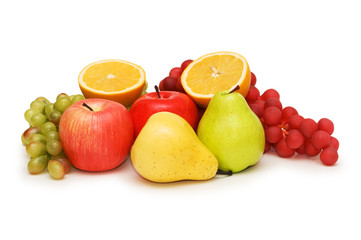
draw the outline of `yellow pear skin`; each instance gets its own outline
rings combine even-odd
[[[218,166],[218,161],[211,151],[205,147],[187,121],[175,114],[168,112],[159,112],[150,117],[136,139],[131,149],[131,160],[134,167],[139,174],[144,178],[150,181],[163,183],[184,180],[207,180],[213,178],[217,172]]]

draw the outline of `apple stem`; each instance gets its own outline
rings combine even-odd
[[[240,86],[238,84],[234,89],[229,92],[229,94],[234,92],[238,90],[239,88],[240,90]]]
[[[160,90],[159,92],[159,88],[156,84],[154,87],[157,93],[159,99],[160,97],[161,99]]]
[[[216,174],[225,175],[230,176],[234,173],[232,171],[228,171],[228,172],[218,169]]]
[[[82,105],[87,108],[91,111],[94,111],[91,107],[84,102]]]

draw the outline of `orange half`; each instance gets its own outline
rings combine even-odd
[[[201,107],[206,108],[210,100],[214,95],[216,93],[220,91],[232,91],[237,85],[240,87],[237,91],[245,97],[247,94],[250,87],[251,73],[247,60],[241,55],[237,53],[222,51],[223,52],[218,52],[207,54],[191,62],[183,72],[181,78],[182,85],[187,94]]]
[[[78,79],[79,86],[83,94],[87,98],[101,98],[116,101],[127,107],[131,105],[142,93],[145,82],[145,71],[139,66],[133,63],[122,60],[109,59],[92,63],[86,66],[80,73]]]

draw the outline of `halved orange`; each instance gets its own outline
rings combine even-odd
[[[223,52],[218,52],[207,54],[191,62],[183,72],[181,78],[182,85],[187,94],[201,107],[205,108],[214,94],[220,91],[232,91],[238,84],[239,88],[237,91],[245,97],[247,94],[250,87],[251,73],[248,63],[244,57],[238,53],[222,51]]]
[[[87,98],[102,98],[119,102],[120,103],[127,107],[133,103],[142,93],[145,82],[145,71],[139,66],[133,63],[123,60],[109,59],[92,63],[86,66],[80,73],[78,79],[79,86],[83,94]]]

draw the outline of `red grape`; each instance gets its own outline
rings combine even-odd
[[[260,99],[257,100],[253,103],[259,105],[263,113],[264,110],[264,107],[265,101],[264,101]]]
[[[330,138],[330,145],[336,150],[338,150],[339,146],[339,142],[338,139],[332,136]]]
[[[265,127],[265,135],[266,141],[268,141],[270,143],[276,143],[283,137],[283,133],[280,127],[276,126]]]
[[[253,112],[258,116],[256,117],[260,117],[258,118],[262,117],[263,112],[262,108],[258,105],[254,103],[250,103],[252,104],[249,104],[249,106]]]
[[[293,149],[297,149],[301,147],[302,146],[304,142],[304,138],[302,134],[299,130],[295,129],[289,131],[285,139],[286,142],[289,147]]]
[[[169,73],[169,77],[171,77],[175,79],[181,78],[180,77],[183,71],[182,70],[180,67],[175,67],[171,69]]]
[[[187,60],[185,60],[181,65],[181,70],[184,71],[184,69],[194,60],[189,59]]]
[[[269,151],[271,148],[272,147],[271,143],[270,143],[266,141],[265,144],[265,146],[264,153]]]
[[[176,90],[179,92],[185,93],[185,91],[181,83],[180,77],[179,79],[178,77],[176,84]]]
[[[161,91],[165,91],[164,86],[164,80],[161,80],[159,84],[159,90]]]
[[[286,122],[290,119],[291,116],[298,115],[298,113],[296,109],[292,107],[289,106],[285,107],[282,111],[282,120]]]
[[[279,156],[287,158],[293,156],[295,154],[295,150],[290,148],[286,143],[285,138],[282,138],[276,145],[276,152],[277,152]]]
[[[315,148],[310,141],[305,141],[304,143],[304,147],[305,153],[309,156],[315,156],[319,154],[320,153],[320,149]]]
[[[297,153],[300,154],[305,154],[305,148],[304,143],[302,146],[297,149],[296,150]]]
[[[171,77],[167,77],[163,79],[163,86],[164,90],[169,91],[176,91],[177,89],[176,87],[177,79],[175,79]]]
[[[308,118],[303,120],[299,128],[301,132],[302,132],[305,137],[310,138],[314,132],[316,132],[318,128],[317,123],[312,119]]]
[[[265,91],[261,96],[261,97],[262,100],[266,100],[270,98],[278,98],[279,100],[280,96],[279,93],[274,89],[269,89]]]
[[[267,125],[276,125],[280,124],[282,116],[282,114],[281,110],[274,106],[269,106],[271,107],[266,108],[263,113],[263,117],[264,121]]]
[[[252,85],[249,89],[248,93],[246,97],[247,102],[253,102],[257,100],[259,98],[260,94],[259,90],[255,87],[253,86]]]
[[[324,130],[325,131],[331,135],[333,133],[334,129],[334,125],[332,121],[326,118],[323,118],[318,121],[318,127],[320,130]]]
[[[264,108],[267,108],[271,106],[274,106],[280,109],[281,111],[282,109],[282,105],[279,99],[277,98],[270,98],[265,101]]]
[[[289,118],[288,122],[290,129],[299,129],[301,124],[304,119],[302,116],[298,115],[294,115]]]
[[[322,130],[317,130],[317,131],[313,133],[311,138],[311,142],[315,148],[322,149],[329,145],[330,141],[330,136],[326,131]]]
[[[255,86],[257,81],[257,79],[254,73],[252,71],[251,74],[251,86]]]
[[[338,154],[336,150],[332,147],[327,147],[321,152],[320,157],[321,161],[324,165],[329,166],[333,165],[337,162],[338,158]]]

